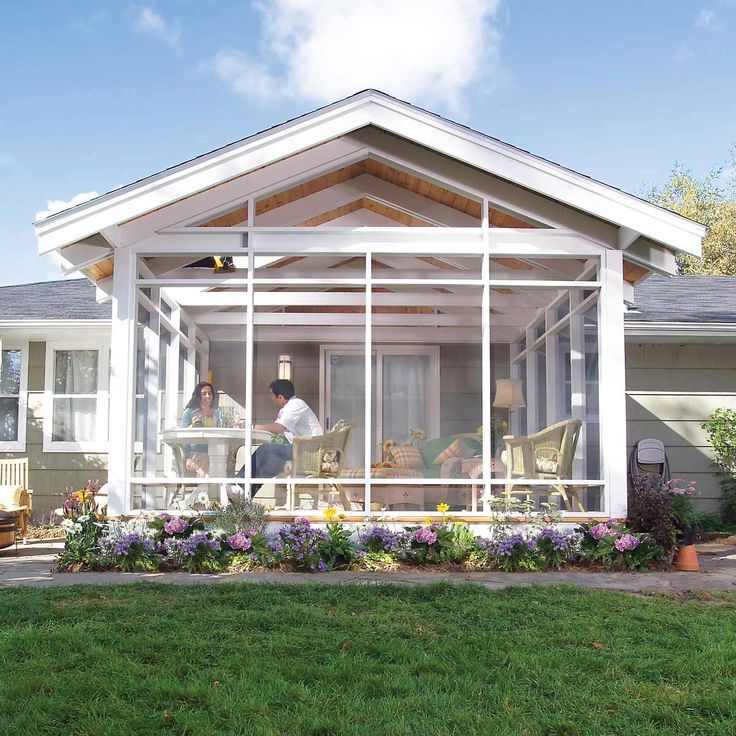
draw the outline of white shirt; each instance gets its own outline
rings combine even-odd
[[[284,435],[289,442],[293,443],[294,436],[305,436],[310,437],[322,435],[323,431],[318,419],[316,415],[306,403],[300,398],[293,396],[287,402],[280,410],[275,422],[286,428]]]

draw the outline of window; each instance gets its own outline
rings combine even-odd
[[[0,342],[1,361],[0,366],[0,451],[11,452],[25,451],[25,446],[27,393],[28,343],[19,344]]]
[[[108,419],[108,399],[109,347],[98,343],[71,344],[47,343],[46,362],[46,406],[44,426],[44,451],[64,451],[103,452],[107,451]]]

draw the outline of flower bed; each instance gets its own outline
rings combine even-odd
[[[304,517],[285,524],[269,539],[263,527],[237,528],[234,534],[206,527],[202,517],[181,517],[164,514],[131,522],[104,522],[92,512],[65,519],[66,541],[57,561],[59,570],[184,571],[195,573],[242,572],[261,568],[318,572],[340,569],[387,571],[414,566],[440,566],[470,570],[491,569],[534,572],[572,567],[623,570],[643,570],[663,559],[664,550],[647,534],[634,533],[621,521],[613,520],[599,524],[584,524],[572,533],[564,533],[546,516],[531,519],[523,527],[498,520],[491,525],[489,538],[474,535],[467,523],[446,517],[447,508],[440,503],[441,520],[417,526],[391,527],[384,523],[364,526],[355,531],[345,526],[334,508],[326,511],[324,528],[315,527]]]

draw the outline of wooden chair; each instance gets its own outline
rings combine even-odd
[[[506,466],[506,479],[535,479],[560,480],[560,484],[551,484],[553,492],[537,491],[536,495],[555,495],[561,497],[567,510],[573,510],[571,500],[575,502],[579,511],[584,512],[585,508],[575,486],[565,486],[564,481],[572,479],[572,465],[582,424],[580,419],[570,419],[552,425],[537,433],[526,436],[503,436],[506,449],[501,458]],[[524,495],[529,499],[532,494],[531,486],[508,485],[505,491],[506,495]]]
[[[339,420],[331,430],[322,435],[313,437],[294,437],[291,468],[286,476],[292,480],[287,485],[287,509],[293,511],[296,491],[299,478],[323,478],[325,483],[318,485],[303,485],[304,491],[312,496],[313,507],[318,509],[320,492],[324,486],[330,487],[339,498],[345,510],[350,510],[350,504],[342,486],[333,480],[339,476],[340,460],[344,455],[354,424]],[[325,456],[331,452],[336,453],[336,459],[329,468],[325,468]]]
[[[4,510],[15,515],[18,519],[19,524],[24,543],[27,541],[27,530],[32,511],[32,490],[28,488],[28,457],[18,459],[6,459],[0,460],[0,509]]]

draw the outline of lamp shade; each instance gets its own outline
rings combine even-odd
[[[293,365],[292,356],[287,354],[282,354],[278,356],[278,378],[281,379],[292,380],[292,367]]]
[[[493,403],[493,407],[510,409],[521,408],[526,406],[523,394],[522,380],[517,379],[496,379],[496,391]]]

